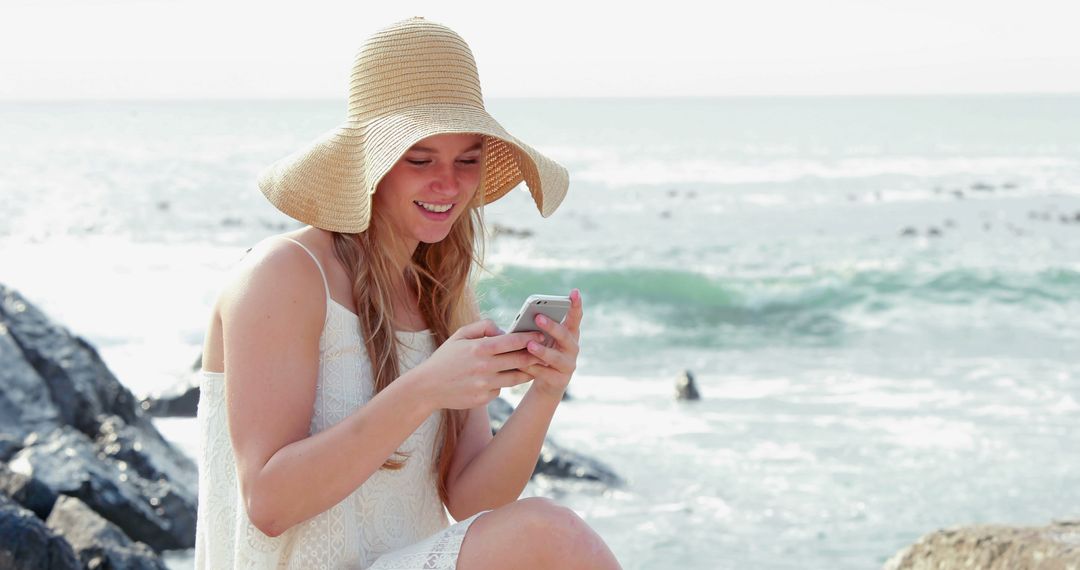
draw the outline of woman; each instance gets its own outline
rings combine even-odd
[[[542,215],[550,215],[562,200],[568,184],[566,170],[509,135],[484,111],[474,61],[467,45],[452,30],[416,17],[375,33],[358,52],[351,80],[347,122],[310,146],[270,167],[260,178],[260,189],[277,208],[309,226],[262,242],[250,252],[221,292],[206,336],[199,420],[203,433],[196,557],[198,568],[619,568],[603,541],[571,511],[539,498],[517,500],[530,476],[552,416],[576,366],[582,306],[578,291],[571,292],[572,308],[564,323],[537,322],[557,343],[548,349],[539,333],[502,333],[492,322],[481,320],[468,286],[482,233],[479,207],[500,197],[524,179]],[[486,406],[502,389],[533,379],[531,388],[497,437],[491,435]],[[445,511],[459,522],[449,526]]]

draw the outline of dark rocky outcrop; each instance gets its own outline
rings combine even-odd
[[[64,328],[54,323],[13,290],[0,286],[0,320],[7,332],[4,336],[15,344],[25,365],[19,367],[19,373],[25,374],[31,370],[36,374],[22,379],[24,385],[35,380],[34,376],[43,381],[52,406],[38,405],[27,408],[22,415],[33,424],[56,421],[73,427],[84,433],[97,433],[98,418],[104,415],[114,415],[129,423],[138,421],[134,397],[107,368],[95,349],[82,338],[72,335]],[[43,404],[41,388],[34,388],[28,395],[35,398],[34,404]],[[2,349],[5,365],[16,357],[7,349]]]
[[[47,519],[58,497],[57,493],[38,479],[19,473],[14,473],[4,464],[0,462],[0,492],[29,510],[42,520]]]
[[[54,432],[47,434],[19,452],[10,463],[12,471],[36,477],[57,493],[78,498],[119,527],[132,538],[146,543],[157,550],[191,548],[194,544],[195,502],[185,491],[162,476],[154,477],[155,471],[145,469],[154,465],[144,464],[130,463],[109,454],[109,447],[118,444],[92,441],[84,434],[68,426],[61,426]],[[134,444],[129,441],[123,445],[130,447]]]
[[[200,393],[199,387],[195,382],[185,381],[160,393],[149,396],[140,402],[143,412],[154,417],[196,417]]]
[[[0,454],[7,467],[0,471],[0,490],[9,501],[28,508],[39,522],[49,517],[59,494],[78,498],[125,533],[157,550],[193,547],[197,491],[197,473],[194,461],[170,445],[140,410],[132,393],[112,374],[91,345],[53,322],[16,291],[0,286]],[[5,513],[16,518],[1,524],[18,523],[16,513],[10,509]]]
[[[32,512],[0,492],[0,568],[7,570],[79,570],[83,568],[69,543],[50,529]]]
[[[932,570],[958,568],[977,568],[981,570],[1063,570],[1080,567],[1080,521],[1058,522],[1042,527],[1017,527],[985,525],[947,529],[930,533],[898,553],[885,564],[883,570]]]
[[[140,542],[133,542],[121,529],[103,518],[78,499],[71,497],[60,497],[45,525],[65,538],[84,566],[104,570],[166,570],[164,563],[150,547]]]
[[[701,397],[699,392],[693,375],[691,371],[685,370],[676,380],[675,384],[676,398],[678,400],[693,401],[700,400]]]
[[[552,441],[550,437],[546,437],[539,456],[533,476],[540,474],[549,477],[594,482],[614,487],[621,486],[625,483],[611,468],[596,460],[563,448]],[[493,435],[499,431],[514,411],[514,407],[503,398],[497,398],[488,403],[488,410],[491,421]]]

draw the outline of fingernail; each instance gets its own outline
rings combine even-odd
[[[538,324],[543,325],[549,324],[548,323],[548,319],[546,316],[542,315],[537,315],[536,319]]]
[[[539,344],[534,341],[530,341],[527,346],[529,350],[534,352],[539,350]]]

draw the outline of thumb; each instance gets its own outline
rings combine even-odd
[[[458,329],[452,336],[461,339],[476,339],[491,336],[497,336],[504,333],[491,319],[485,319],[464,326]]]

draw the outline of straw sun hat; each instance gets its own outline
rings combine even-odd
[[[426,137],[446,133],[477,133],[483,135],[484,168],[478,190],[485,204],[498,199],[524,180],[542,216],[552,214],[564,198],[569,183],[566,169],[509,134],[484,109],[477,70],[471,51],[461,37],[447,27],[416,17],[392,25],[372,35],[357,53],[351,75],[346,121],[297,152],[274,163],[259,176],[259,186],[265,196],[282,212],[304,223],[330,231],[357,233],[366,230],[370,221],[372,201],[378,182],[410,147]]]

